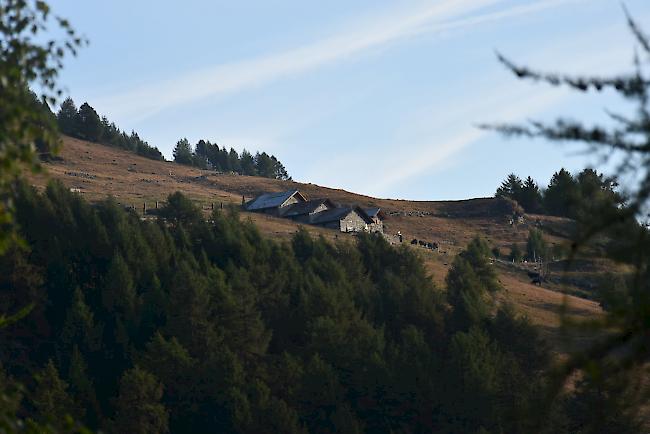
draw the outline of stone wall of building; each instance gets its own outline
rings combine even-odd
[[[366,222],[356,211],[352,211],[344,218],[340,220],[340,230],[343,232],[360,232],[365,231],[369,228]]]
[[[368,225],[369,230],[371,233],[380,232],[378,233],[383,233],[383,223],[380,219],[376,219],[375,222],[372,223]]]

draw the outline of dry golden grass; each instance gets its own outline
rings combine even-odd
[[[490,198],[461,201],[407,201],[391,199],[379,199],[315,185],[228,174],[220,174],[165,162],[158,162],[116,149],[65,137],[60,158],[45,164],[47,174],[32,177],[33,184],[43,189],[49,178],[60,179],[67,187],[79,189],[84,197],[91,201],[100,200],[111,194],[119,202],[141,210],[144,202],[151,208],[156,201],[164,201],[168,194],[177,191],[184,193],[207,209],[229,204],[241,205],[242,197],[249,199],[262,192],[281,191],[296,188],[311,198],[326,197],[339,203],[381,207],[389,216],[386,220],[387,232],[394,234],[400,230],[406,243],[415,238],[438,243],[440,248],[437,253],[418,247],[434,280],[442,287],[446,273],[454,257],[473,237],[480,235],[506,253],[514,242],[524,244],[531,224],[510,225],[507,217],[494,211],[495,200]],[[602,313],[597,304],[585,299],[564,295],[555,288],[542,288],[530,284],[526,273],[503,265],[496,265],[505,290],[499,297],[502,302],[510,302],[540,328],[559,352],[579,347],[589,340],[590,336],[574,336],[566,343],[562,337],[558,313],[565,304],[571,316],[578,318],[589,318]],[[289,239],[299,226],[290,221],[252,213],[242,213],[244,218],[249,218],[268,236],[283,240]],[[529,216],[529,220],[551,229],[548,239],[554,243],[564,243],[563,232],[568,223],[565,219],[544,216]],[[350,237],[335,231],[306,226],[309,232],[333,240]]]

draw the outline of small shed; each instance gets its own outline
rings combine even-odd
[[[285,192],[273,193],[265,193],[246,203],[244,207],[247,211],[258,212],[278,216],[282,215],[288,206],[298,203],[305,202],[308,200],[297,190],[290,190]]]
[[[314,214],[310,221],[311,224],[334,229],[338,229],[342,232],[361,232],[369,230],[369,225],[372,224],[372,220],[366,214],[364,210],[358,207],[342,207],[332,209]]]

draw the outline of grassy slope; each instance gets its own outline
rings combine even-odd
[[[47,175],[32,178],[36,186],[43,187],[49,178],[60,179],[67,187],[78,188],[89,201],[99,200],[110,194],[123,204],[132,205],[141,210],[144,201],[151,208],[156,201],[164,201],[168,194],[179,190],[206,207],[241,203],[243,195],[247,200],[262,192],[279,191],[295,188],[312,198],[327,197],[336,202],[381,207],[389,216],[386,221],[387,233],[401,231],[406,241],[416,238],[439,243],[440,253],[419,249],[434,280],[442,286],[446,272],[454,256],[476,235],[483,236],[506,253],[513,242],[524,243],[530,227],[528,223],[512,226],[508,222],[508,218],[496,211],[496,200],[489,198],[445,202],[379,199],[315,185],[253,177],[215,173],[164,162],[158,162],[116,149],[65,137],[60,159],[45,164]],[[562,352],[583,346],[590,337],[574,335],[566,341],[560,332],[558,313],[566,302],[570,314],[579,318],[593,317],[601,312],[597,304],[585,299],[561,294],[559,285],[552,285],[541,288],[530,284],[525,271],[502,264],[494,264],[506,289],[499,297],[502,302],[509,302],[538,325],[557,351]],[[250,213],[243,213],[258,225],[263,233],[275,238],[288,239],[298,226],[289,221]],[[538,221],[546,228],[549,242],[562,243],[568,221],[546,216],[529,216],[528,221]],[[332,239],[348,237],[335,231],[309,227],[309,231]],[[577,288],[568,288],[571,292],[578,293]]]

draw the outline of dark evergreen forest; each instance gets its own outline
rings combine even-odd
[[[224,172],[234,172],[242,175],[257,176],[284,180],[291,179],[285,167],[276,157],[265,152],[258,152],[254,155],[245,149],[239,154],[233,147],[229,151],[224,147],[220,147],[215,143],[201,139],[193,147],[186,138],[178,141],[173,151],[174,162],[204,169],[211,169]],[[103,144],[109,146],[123,149],[154,160],[165,161],[164,157],[157,147],[150,145],[145,141],[134,131],[129,134],[122,130],[105,116],[100,116],[92,106],[85,101],[78,109],[72,99],[68,97],[63,102],[56,116],[56,123],[61,133],[80,139]],[[48,116],[53,116],[48,107],[39,103],[34,94],[34,105]],[[49,151],[47,148],[40,151]]]
[[[119,129],[114,122],[109,121],[105,116],[100,117],[93,107],[86,102],[81,105],[78,110],[72,98],[67,97],[63,102],[56,116],[59,130],[64,134],[77,138],[127,150],[151,159],[164,161],[164,157],[157,147],[152,146],[140,138],[134,130],[129,134]]]
[[[222,172],[233,172],[241,175],[265,177],[274,179],[287,180],[291,179],[284,165],[273,155],[269,155],[265,152],[258,152],[254,155],[244,148],[240,155],[232,146],[228,152],[225,146],[221,147],[216,143],[201,139],[193,147],[187,139],[183,138],[178,141],[173,151],[174,162],[204,169],[211,169]]]
[[[553,174],[546,188],[541,188],[529,175],[524,181],[513,173],[509,174],[496,191],[495,197],[504,197],[514,200],[528,213],[546,214],[570,218],[578,220],[588,220],[594,213],[611,212],[626,206],[628,199],[617,190],[618,185],[614,178],[608,177],[592,169],[587,168],[574,175],[562,168]]]
[[[289,243],[267,239],[234,209],[206,217],[181,193],[171,195],[160,219],[146,222],[109,199],[93,206],[55,182],[40,194],[24,183],[16,187],[16,220],[25,245],[9,249],[0,258],[0,312],[14,313],[30,305],[33,309],[21,319],[0,329],[0,396],[13,396],[12,408],[22,418],[64,429],[65,414],[91,428],[118,433],[161,433],[238,432],[247,433],[410,432],[485,433],[574,432],[595,422],[599,432],[631,432],[635,423],[615,408],[599,415],[585,410],[606,400],[585,377],[571,392],[556,400],[541,424],[536,415],[545,398],[544,387],[549,378],[550,352],[534,328],[505,305],[496,305],[492,296],[502,288],[489,262],[490,247],[476,238],[451,264],[444,291],[434,286],[415,251],[404,246],[395,249],[379,236],[366,235],[333,244],[299,230]],[[10,393],[19,383],[25,386],[21,393]]]

